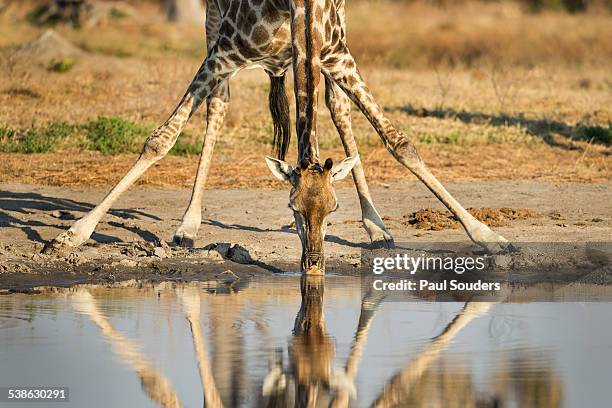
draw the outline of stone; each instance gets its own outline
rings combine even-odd
[[[138,262],[135,261],[130,259],[124,259],[119,262],[120,267],[121,266],[126,267],[135,267],[139,266]]]
[[[494,256],[493,261],[494,266],[504,269],[509,269],[512,264],[512,259],[510,256],[506,255],[498,255]]]
[[[241,279],[239,278],[241,277],[237,276],[233,271],[229,270],[227,270],[217,275],[216,278],[219,283],[227,284],[231,284]]]
[[[237,263],[244,264],[253,264],[254,261],[251,255],[247,249],[238,244],[236,244],[230,248],[227,254],[227,258]]]
[[[160,246],[159,247],[155,247],[153,250],[153,255],[161,259],[168,258],[170,257],[170,255],[166,249]]]

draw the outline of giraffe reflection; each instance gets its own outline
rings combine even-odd
[[[386,407],[392,407],[408,399],[414,391],[414,386],[419,380],[426,373],[428,368],[438,359],[440,355],[448,346],[460,331],[470,323],[475,318],[488,312],[492,304],[481,302],[467,302],[458,314],[445,328],[440,335],[436,337],[402,370],[391,379],[385,386],[383,391],[372,406],[379,408]]]
[[[177,294],[181,301],[183,309],[190,326],[199,372],[204,398],[204,407],[219,407],[223,406],[220,395],[214,380],[205,341],[203,335],[201,324],[200,309],[200,300],[199,291],[194,288],[186,288],[183,290],[177,290]]]
[[[561,407],[562,384],[559,378],[545,367],[541,367],[535,374],[530,363],[534,358],[520,351],[512,354],[508,370],[496,373],[495,388],[484,396],[477,393],[473,384],[470,367],[458,367],[446,368],[441,361],[441,356],[458,334],[476,318],[486,315],[495,303],[475,302],[467,301],[461,310],[439,335],[435,337],[401,370],[386,383],[382,391],[370,406],[374,408],[383,408],[401,406],[427,407],[431,406],[458,407],[497,407],[509,405],[523,407]]]
[[[140,379],[143,390],[152,401],[165,408],[177,408],[182,406],[173,387],[167,378],[161,373],[155,369],[153,364],[149,358],[142,354],[137,345],[114,328],[109,321],[99,309],[95,300],[87,289],[79,288],[71,297],[72,305],[76,311],[90,318],[101,330],[104,337],[111,345],[114,351],[121,360],[135,371]]]
[[[70,295],[71,304],[77,312],[86,316],[101,329],[102,334],[122,363],[134,370],[141,381],[143,391],[152,401],[165,408],[178,408],[183,407],[172,384],[163,374],[154,368],[153,362],[140,351],[136,343],[126,337],[114,328],[98,307],[96,301],[87,288],[79,288]],[[176,293],[191,329],[192,338],[202,386],[205,407],[222,407],[223,404],[213,376],[201,325],[200,302],[199,290],[193,287],[177,288]]]
[[[276,359],[269,373],[264,382],[263,391],[264,401],[263,406],[270,407],[305,407],[328,406],[335,394],[355,394],[354,386],[351,379],[344,371],[332,368],[335,355],[335,346],[332,338],[328,335],[323,310],[324,288],[324,276],[303,275],[301,279],[301,305],[295,320],[293,332],[289,347],[289,370],[284,369],[282,360]]]
[[[263,407],[325,407],[344,408],[363,403],[354,385],[359,366],[376,313],[384,299],[376,292],[366,293],[361,302],[361,312],[345,367],[340,369],[334,366],[336,351],[334,340],[328,333],[324,312],[325,276],[303,275],[300,282],[301,302],[287,346],[288,361],[284,363],[282,350],[271,357],[267,374],[258,378],[247,378],[247,360],[254,357],[246,353],[241,322],[249,313],[249,308],[261,310],[249,301],[260,302],[261,292],[250,299],[248,289],[221,295],[207,294],[200,285],[177,285],[173,291],[179,301],[180,311],[189,324],[205,407],[241,406],[252,405]],[[488,314],[493,303],[466,302],[451,322],[387,382],[372,403],[371,407],[422,406],[492,407],[515,402],[518,406],[561,407],[563,383],[552,369],[541,365],[534,371],[533,361],[543,360],[517,350],[498,356],[504,369],[494,374],[491,390],[480,396],[473,382],[472,369],[461,364],[446,365],[442,357],[459,333],[476,319]],[[98,328],[122,363],[133,370],[141,381],[143,392],[160,407],[183,407],[171,383],[139,349],[136,343],[115,329],[101,311],[89,290],[80,288],[70,294],[72,308],[90,319]],[[273,338],[263,318],[255,316],[254,321],[267,349],[273,349]],[[206,321],[210,323],[209,351],[202,326],[201,305],[204,301],[207,312]]]

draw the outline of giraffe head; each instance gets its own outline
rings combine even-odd
[[[338,208],[337,198],[333,187],[333,183],[346,177],[359,159],[358,155],[344,159],[340,164],[334,165],[332,159],[327,159],[322,167],[318,162],[313,163],[307,160],[302,160],[296,169],[284,161],[268,157],[266,158],[267,164],[274,176],[291,184],[289,206],[293,211],[295,219],[296,228],[302,244],[301,268],[303,273],[310,274],[323,274],[325,269],[323,250],[323,243],[325,236],[328,216]]]

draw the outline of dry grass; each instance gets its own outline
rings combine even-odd
[[[527,14],[507,3],[441,9],[423,6],[376,2],[351,6],[348,11],[350,44],[362,67],[362,73],[392,121],[415,140],[424,159],[443,180],[536,179],[563,181],[610,181],[610,148],[587,137],[586,127],[595,125],[607,130],[612,118],[612,52],[610,16],[594,14],[572,15],[559,13]],[[54,72],[35,59],[0,60],[0,125],[21,129],[58,122],[80,125],[102,116],[117,116],[145,126],[159,124],[174,107],[199,64],[204,47],[198,27],[177,27],[161,22],[149,6],[141,20],[110,20],[93,29],[56,28],[60,34],[89,52],[78,58],[69,72]],[[267,79],[261,72],[247,71],[233,79],[231,108],[214,159],[210,181],[212,187],[275,187],[261,158],[270,151],[272,131],[267,108]],[[109,157],[72,149],[39,155],[0,154],[0,181],[44,184],[108,186],[118,179],[135,158],[131,155]],[[364,118],[356,113],[353,127],[371,180],[379,184],[407,178],[407,173],[381,147],[378,137]],[[198,157],[167,157],[146,175],[141,183],[162,186],[189,186],[193,179]],[[15,6],[0,16],[0,47],[10,54],[11,47],[29,41],[44,32],[20,20],[26,10]],[[327,112],[321,105],[320,141],[323,154],[338,159],[343,155],[338,138]],[[205,114],[202,109],[186,128],[193,139],[201,138]],[[11,76],[1,73],[10,68]]]
[[[360,59],[401,68],[431,67],[448,61],[461,66],[473,67],[493,62],[528,67],[562,64],[581,65],[609,64],[612,53],[612,43],[607,40],[612,34],[609,13],[574,14],[547,12],[535,14],[525,13],[519,4],[506,1],[489,3],[475,2],[466,2],[441,8],[432,7],[422,2],[405,3],[399,2],[386,3],[374,2],[359,3],[349,9],[347,26],[351,49]]]
[[[546,181],[603,182],[609,181],[610,171],[609,159],[598,152],[592,152],[583,158],[583,152],[560,149],[545,145],[527,146],[503,145],[484,145],[471,152],[460,146],[450,145],[442,149],[436,145],[419,145],[419,152],[436,176],[445,181],[504,180],[542,180]],[[118,181],[136,159],[136,155],[105,156],[98,153],[86,152],[78,154],[51,153],[26,155],[11,153],[1,155],[0,174],[4,182],[68,186],[85,185],[108,188]],[[252,188],[283,189],[287,187],[271,176],[262,157],[268,153],[263,147],[244,150],[242,154],[218,154],[214,157],[207,185],[211,188]],[[198,158],[169,156],[150,169],[140,181],[139,185],[190,188],[194,181]],[[362,149],[362,156],[371,185],[386,185],[390,183],[413,179],[409,172],[395,161],[383,148]],[[342,149],[327,149],[326,154],[338,160],[343,154]],[[347,188],[349,180],[342,183]]]

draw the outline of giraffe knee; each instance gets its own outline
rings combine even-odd
[[[209,99],[207,110],[207,119],[214,118],[219,118],[217,117],[223,118],[227,112],[228,108],[228,102],[227,102],[220,98],[216,98]]]
[[[404,136],[402,136],[395,144],[393,148],[392,152],[396,159],[407,167],[410,168],[414,168],[419,166],[423,163],[413,143]]]
[[[150,136],[146,140],[141,155],[146,158],[158,160],[164,157],[171,149],[174,145],[178,136],[179,132],[170,131],[165,125],[153,131]]]

